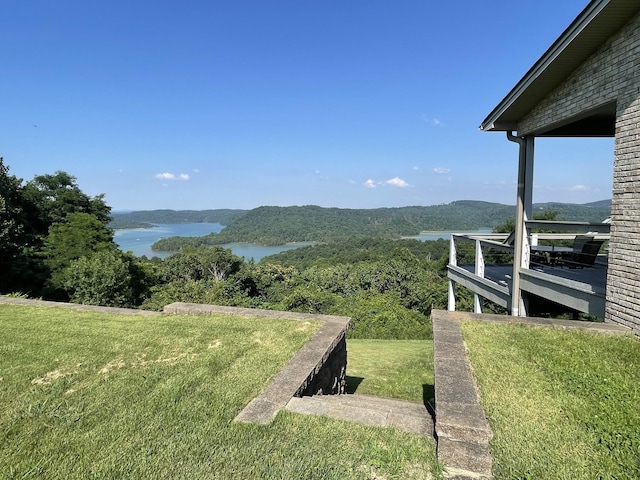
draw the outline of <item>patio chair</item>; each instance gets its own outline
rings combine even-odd
[[[604,241],[602,240],[587,240],[582,246],[581,250],[578,252],[574,251],[560,257],[557,264],[562,267],[566,266],[569,268],[579,268],[592,267],[595,263],[599,251]]]
[[[578,253],[582,252],[582,248],[586,243],[594,240],[594,237],[589,235],[576,235],[572,246],[573,250],[574,253]]]

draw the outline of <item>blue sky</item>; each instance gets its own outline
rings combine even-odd
[[[587,0],[463,0],[451,3],[420,0],[279,1],[136,1],[0,0],[0,153],[11,173],[25,180],[61,169],[76,177],[81,188],[90,195],[103,194],[113,209],[170,209],[253,208],[262,205],[318,205],[327,207],[366,208],[440,204],[464,198],[514,204],[518,148],[501,133],[479,132],[478,125],[587,4]],[[534,202],[557,201],[583,203],[611,197],[613,139],[541,139],[537,140]]]

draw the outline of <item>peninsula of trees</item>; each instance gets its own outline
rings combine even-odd
[[[116,227],[130,221],[154,223],[182,223],[215,222],[226,226],[221,232],[199,237],[172,237],[161,239],[151,247],[156,251],[178,251],[187,246],[212,246],[238,242],[265,245],[280,245],[296,242],[309,242],[326,243],[371,237],[394,239],[419,235],[423,231],[466,231],[484,228],[492,229],[516,214],[514,206],[487,202],[467,200],[432,206],[414,206],[395,208],[357,209],[324,208],[317,206],[263,206],[250,210],[222,210],[186,211],[159,210],[147,212],[142,211],[123,214],[114,214],[112,226]],[[611,201],[602,201],[583,205],[556,203],[535,205],[535,212],[554,211],[555,218],[567,221],[601,222],[610,215]]]
[[[207,223],[219,223],[223,225],[228,225],[242,216],[247,212],[246,210],[228,209],[188,210],[181,210],[160,209],[156,210],[123,212],[113,212],[110,227],[116,229],[141,228],[149,227],[155,224]]]

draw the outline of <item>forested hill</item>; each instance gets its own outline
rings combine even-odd
[[[426,207],[415,206],[411,207],[367,209],[344,209],[309,206],[276,207],[268,206],[256,208],[226,227],[221,234],[235,241],[239,239],[250,243],[273,244],[301,241],[329,241],[343,239],[349,237],[378,237],[393,238],[416,235],[425,230],[474,229],[483,226],[492,226],[512,214],[513,207],[482,202],[456,202],[451,204]]]
[[[611,199],[583,204],[573,204],[553,202],[534,204],[534,212],[542,210],[548,210],[558,212],[559,219],[563,220],[578,221],[600,222],[611,215]]]
[[[229,209],[189,210],[172,210],[164,209],[162,210],[139,211],[116,213],[112,213],[112,220],[109,227],[116,229],[144,227],[156,224],[206,223],[219,223],[223,225],[228,225],[242,216],[247,213],[247,210]]]
[[[195,238],[168,238],[156,243],[153,248],[159,251],[175,251],[186,245],[212,245],[236,242],[243,242],[267,245],[277,245],[292,242],[328,242],[354,238],[376,237],[393,238],[417,235],[424,230],[474,230],[480,228],[492,228],[515,216],[515,207],[496,203],[473,201],[457,201],[452,203],[425,207],[417,206],[396,208],[354,209],[325,208],[316,206],[294,206],[286,207],[264,206],[242,213],[219,233]],[[610,215],[610,207],[567,204],[550,204],[546,206],[536,206],[537,210],[549,209],[558,212],[558,220],[567,220],[600,222]]]

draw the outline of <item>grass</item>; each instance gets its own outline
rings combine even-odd
[[[309,322],[246,319],[230,316],[174,316],[140,317],[76,311],[59,308],[0,305],[0,478],[78,479],[83,478],[172,478],[307,479],[425,478],[430,470],[437,471],[434,441],[395,430],[367,426],[282,411],[270,425],[233,423],[233,418],[313,333],[318,326]]]
[[[365,394],[384,397],[402,399],[415,402],[433,402],[434,393],[433,354],[433,342],[420,340],[379,340],[347,339],[348,356],[347,375],[347,392],[352,393]]]
[[[630,337],[611,337],[590,333],[512,325],[501,325],[465,322],[462,328],[484,407],[494,432],[491,449],[494,459],[494,474],[496,479],[532,479],[536,478],[579,479],[607,478],[624,479],[640,479],[640,341]]]

